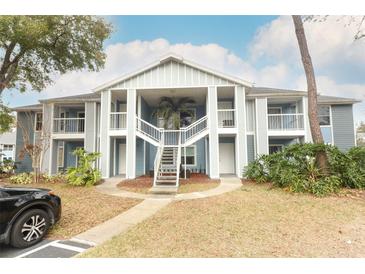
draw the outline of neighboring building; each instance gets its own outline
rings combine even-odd
[[[15,160],[15,152],[16,134],[15,129],[12,129],[11,131],[1,134],[0,135],[0,162],[3,162],[3,160]]]
[[[32,114],[32,121],[29,125],[29,130],[33,132],[35,139],[41,129],[51,133],[51,146],[44,158],[46,164],[42,171],[52,174],[76,164],[77,160],[71,153],[76,147],[83,147],[88,151],[99,151],[102,155],[96,166],[101,169],[103,179],[123,173],[128,179],[155,171],[155,184],[178,183],[176,173],[180,168],[180,163],[187,162],[185,167],[207,173],[211,178],[218,178],[223,174],[233,174],[242,178],[243,168],[258,155],[272,153],[291,143],[311,142],[311,137],[307,112],[307,92],[300,91],[255,87],[249,82],[217,72],[174,55],[168,56],[134,73],[127,75],[96,88],[92,93],[81,95],[41,100],[39,105],[35,105],[16,108],[18,120],[24,120],[27,112]],[[318,96],[320,122],[325,141],[336,145],[344,151],[355,145],[353,114],[352,106],[356,100],[327,96]],[[190,125],[178,131],[161,129],[161,123],[151,115],[162,96],[177,98],[189,96],[197,102],[192,108],[196,114]],[[18,171],[29,171],[31,167],[30,159],[24,159],[18,167]],[[22,132],[17,130],[17,152],[22,146]]]

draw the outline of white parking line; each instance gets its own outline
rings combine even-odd
[[[80,253],[86,250],[86,249],[78,247],[68,245],[57,242],[52,244],[51,245],[51,246],[63,249],[65,249],[73,251]]]
[[[58,240],[57,240],[50,242],[46,244],[36,248],[24,253],[17,256],[14,258],[22,258],[34,253],[47,247],[58,242]]]
[[[81,239],[75,238],[71,238],[70,241],[79,243],[84,244],[91,246],[96,246],[96,243],[89,241]]]

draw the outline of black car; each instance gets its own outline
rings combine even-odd
[[[60,219],[61,211],[61,199],[57,196],[47,189],[0,187],[0,243],[10,244],[15,247],[20,248],[28,247],[37,243],[45,236],[49,228]]]

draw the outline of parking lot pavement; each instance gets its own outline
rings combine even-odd
[[[0,245],[0,258],[69,258],[74,256],[93,246],[92,245],[72,240],[58,240],[54,241],[48,240],[44,240],[37,245],[24,249],[20,249],[9,247],[11,246]]]

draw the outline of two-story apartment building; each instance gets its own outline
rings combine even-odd
[[[207,174],[212,178],[218,178],[223,174],[233,174],[242,178],[243,168],[258,155],[272,153],[291,143],[311,142],[307,110],[307,92],[301,91],[254,87],[252,83],[213,70],[171,54],[139,70],[96,88],[91,93],[80,95],[41,100],[40,104],[16,108],[18,120],[23,120],[28,113],[32,118],[28,128],[36,139],[41,130],[50,133],[50,146],[44,157],[43,171],[51,175],[77,164],[77,159],[71,153],[76,147],[83,147],[88,151],[101,151],[101,157],[97,164],[104,178],[123,174],[128,179],[154,171],[154,184],[178,184],[178,175],[181,168],[198,170]],[[356,100],[327,96],[318,96],[320,121],[325,141],[345,150],[355,145],[355,139],[352,107]],[[191,105],[191,111],[196,114],[190,119],[188,124],[178,130],[164,129],[160,120],[152,115],[163,96],[175,99],[189,96],[196,102]],[[18,171],[30,171],[32,164],[29,158],[21,161]],[[17,155],[22,146],[22,130],[17,130]]]

